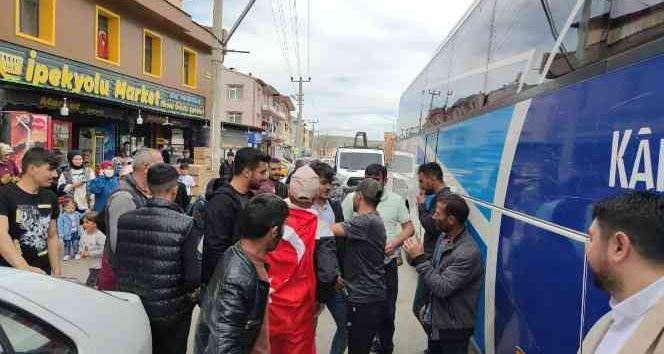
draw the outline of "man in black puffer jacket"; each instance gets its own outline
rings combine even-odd
[[[153,347],[153,354],[171,353],[176,354],[185,353],[192,311],[194,305],[191,294],[198,285],[195,278],[187,278],[186,275],[200,274],[200,264],[186,250],[194,250],[198,239],[193,232],[193,219],[185,215],[174,201],[177,193],[178,171],[173,167],[162,163],[150,167],[147,176],[152,198],[148,199],[146,206],[123,214],[118,221],[118,236],[114,267],[118,280],[118,290],[133,293],[140,297],[151,323]]]
[[[283,235],[284,224],[289,212],[287,204],[277,196],[262,194],[252,199],[240,214],[239,219],[240,231],[242,236],[241,240],[229,248],[220,259],[210,281],[201,296],[201,313],[197,326],[195,354],[232,354],[269,353],[269,330],[266,318],[270,285],[265,260],[268,253],[276,249]]]

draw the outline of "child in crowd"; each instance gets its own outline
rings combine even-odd
[[[196,186],[195,185],[195,182],[193,177],[189,174],[189,164],[187,163],[181,163],[180,166],[180,176],[178,181],[184,184],[186,188],[187,194],[189,196],[191,196],[192,187]]]
[[[97,213],[93,211],[89,211],[84,215],[83,220],[81,244],[83,258],[84,257],[89,257],[89,275],[85,285],[96,288],[98,277],[101,267],[101,256],[103,252],[106,239],[106,237],[98,228],[96,223]]]
[[[76,203],[72,197],[65,197],[63,204],[63,210],[57,220],[57,227],[58,233],[64,244],[64,254],[63,261],[67,261],[73,258],[77,260],[81,258],[79,251],[80,236],[79,232],[80,220],[80,215],[77,211],[77,207]]]

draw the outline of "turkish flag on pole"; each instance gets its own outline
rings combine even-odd
[[[272,354],[315,354],[315,317],[316,279],[314,261],[316,234],[318,218],[313,210],[301,209],[291,205],[290,211],[284,229],[284,235],[276,250],[268,253],[267,259],[271,287],[270,292],[269,318],[270,345]]]

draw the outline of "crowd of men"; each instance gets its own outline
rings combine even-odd
[[[417,197],[418,220],[425,233],[418,238],[405,200],[385,188],[389,176],[384,165],[367,165],[363,182],[340,203],[330,199],[335,170],[319,160],[295,169],[286,186],[275,176],[279,162],[253,148],[243,148],[230,155],[218,179],[210,182],[200,205],[187,215],[177,203],[179,171],[164,162],[162,152],[146,148],[133,154],[133,169],[112,192],[95,221],[107,236],[98,279],[98,289],[125,291],[139,295],[150,319],[154,353],[185,353],[194,306],[199,306],[194,353],[237,353],[314,354],[317,318],[326,306],[337,325],[329,354],[393,353],[394,346],[399,257],[402,249],[419,276],[412,311],[428,337],[428,353],[466,353],[475,328],[479,296],[484,277],[484,265],[479,248],[466,226],[470,211],[467,201],[446,187],[441,167],[435,163],[424,164],[417,170],[421,192]],[[664,348],[662,333],[664,326],[664,198],[652,192],[635,192],[595,203],[587,255],[596,283],[611,294],[613,311],[595,325],[584,341],[584,353],[660,353]],[[20,179],[0,188],[0,264],[58,277],[62,274],[56,222],[60,209],[55,194],[48,189],[57,176],[58,158],[43,148],[31,148],[22,158]]]

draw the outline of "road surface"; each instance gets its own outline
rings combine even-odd
[[[399,271],[399,294],[397,306],[397,312],[395,342],[395,354],[413,354],[418,353],[426,348],[426,336],[415,319],[411,312],[412,301],[416,283],[417,276],[414,269],[407,265],[402,265]],[[328,354],[332,338],[336,328],[329,311],[325,310],[321,316],[317,330],[316,341],[319,354]],[[85,284],[88,274],[88,260],[73,260],[64,262],[63,269],[63,276],[74,279]]]

